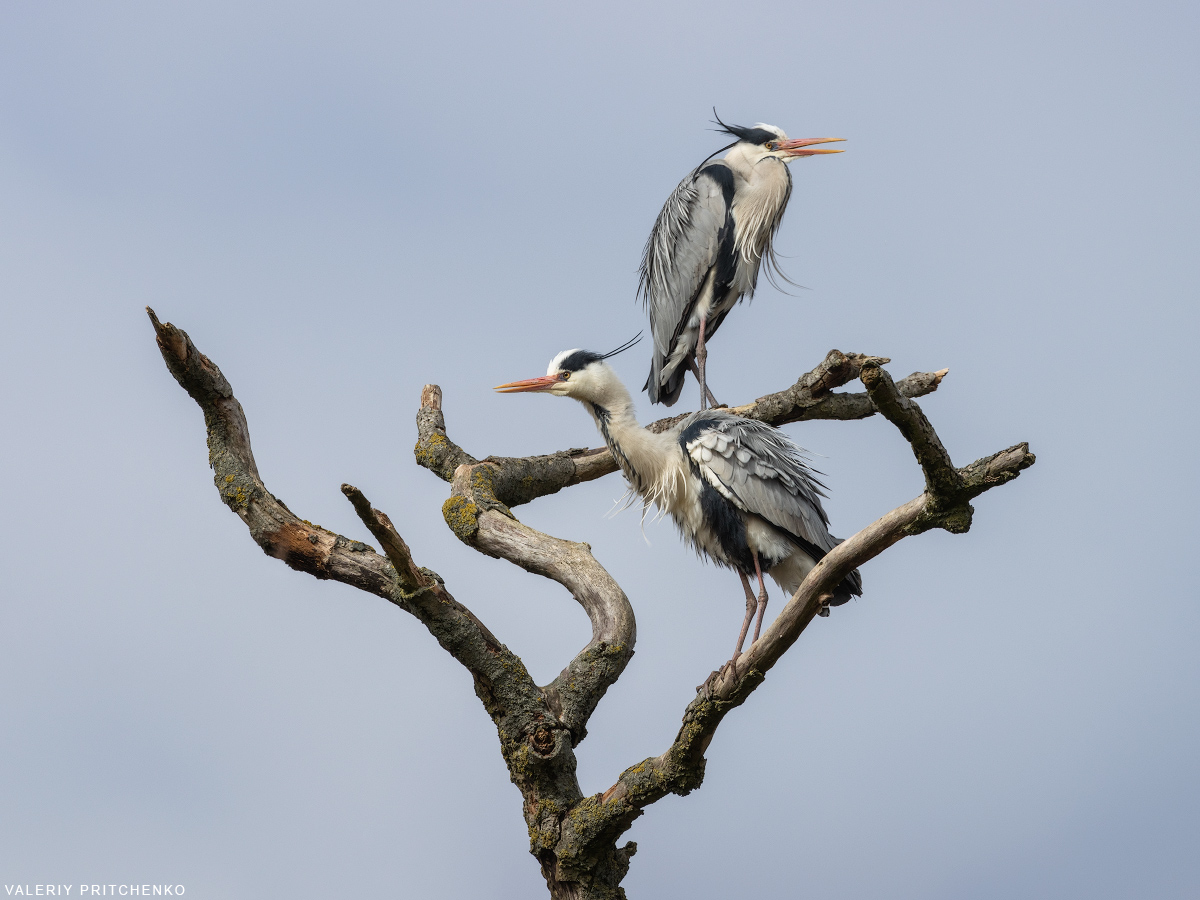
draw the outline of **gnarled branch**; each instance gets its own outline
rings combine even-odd
[[[530,572],[549,578],[565,586],[588,615],[593,629],[592,639],[545,690],[547,700],[562,724],[570,730],[575,745],[586,736],[586,722],[609,686],[615,682],[633,655],[637,631],[632,608],[623,590],[591,554],[590,546],[546,535],[519,522],[497,494],[513,495],[523,478],[531,481],[570,476],[567,470],[574,465],[567,454],[512,461],[513,466],[497,466],[491,459],[480,462],[464,452],[446,437],[441,390],[436,384],[423,387],[417,421],[420,438],[416,450],[418,461],[427,453],[444,454],[443,460],[460,460],[452,479],[452,494],[443,506],[443,515],[453,532],[464,542],[487,555],[507,560]]]
[[[210,463],[221,500],[245,522],[251,535],[267,555],[280,559],[291,567],[321,579],[336,580],[385,598],[409,612],[413,611],[402,594],[396,592],[396,578],[386,558],[375,553],[369,545],[341,536],[301,519],[266,489],[254,460],[245,413],[220,369],[196,349],[187,334],[168,323],[160,323],[152,309],[146,308],[156,332],[158,346],[170,372],[204,412]]]
[[[361,490],[345,483],[341,489],[385,553],[381,556],[367,544],[338,535],[300,519],[266,489],[253,458],[245,414],[220,370],[196,348],[185,332],[161,321],[147,308],[167,368],[204,411],[211,462],[222,498],[250,528],[251,535],[267,554],[319,578],[336,580],[381,596],[418,618],[448,652],[472,673],[476,692],[495,723],[511,778],[522,792],[532,851],[540,858],[553,894],[569,897],[574,889],[564,873],[572,871],[557,852],[564,815],[581,800],[573,748],[586,734],[586,724],[596,705],[632,657],[636,631],[632,608],[620,587],[591,555],[589,546],[546,536],[517,522],[490,492],[491,470],[445,439],[440,410],[440,389],[427,387],[419,417],[432,467],[455,468],[455,490],[444,509],[448,521],[462,523],[464,539],[487,554],[512,560],[527,570],[557,580],[568,588],[588,613],[594,637],[547,688],[537,687],[523,664],[471,611],[452,597],[438,574],[416,565],[409,548],[385,514],[373,508]],[[589,847],[575,862],[577,869],[602,870],[617,885],[636,847]]]
[[[381,596],[418,618],[445,649],[472,673],[476,692],[498,728],[503,753],[515,780],[526,794],[563,796],[562,770],[574,771],[572,732],[558,723],[550,698],[533,682],[520,658],[505,647],[468,609],[452,597],[438,574],[416,565],[407,546],[386,515],[372,508],[363,493],[349,484],[341,488],[387,555],[378,554],[368,545],[331,532],[300,519],[266,489],[253,459],[245,413],[218,367],[198,351],[186,333],[160,320],[147,308],[166,367],[203,410],[207,431],[210,463],[221,498],[248,525],[251,535],[267,554],[318,578],[335,580]]]
[[[877,366],[889,360],[831,350],[817,367],[801,376],[792,387],[730,410],[735,413],[776,425],[817,419],[852,420],[868,418],[878,411],[869,393],[837,393],[833,391],[858,377],[864,366]],[[574,449],[533,457],[489,457],[483,461],[489,467],[493,499],[509,509],[576,484],[591,481],[619,470],[607,447],[592,449]],[[422,407],[418,417],[418,441],[415,451],[417,462],[445,480],[453,481],[456,467],[480,463],[448,438],[441,406],[441,389],[436,385],[427,385],[422,396]],[[935,391],[949,370],[928,373],[913,373],[895,384],[904,399],[922,396]],[[686,417],[687,413],[658,420],[646,427],[659,434]]]
[[[1035,461],[1026,444],[1017,445],[958,470],[914,398],[935,390],[948,372],[916,373],[897,383],[882,367],[888,359],[833,351],[792,387],[730,411],[774,424],[821,418],[842,419],[864,418],[880,411],[906,437],[925,475],[927,488],[924,494],[882,517],[835,548],[811,572],[766,631],[733,665],[713,674],[687,708],[677,737],[665,753],[628,768],[605,794],[578,800],[561,820],[548,878],[570,879],[581,871],[577,860],[593,858],[603,848],[610,848],[646,807],[669,793],[686,794],[703,782],[706,749],[725,715],[744,702],[832,596],[834,588],[851,572],[903,538],[938,526],[955,534],[968,530],[972,516],[971,497],[1014,478]],[[616,470],[608,451],[567,451],[542,457],[473,459],[446,438],[440,388],[426,385],[418,418],[417,460],[423,464],[432,447],[468,460],[455,472],[453,493],[444,510],[450,526],[464,541],[492,555],[501,555],[533,572],[521,549],[510,545],[507,553],[494,553],[488,532],[519,527],[509,507]],[[837,393],[832,390],[858,377],[866,393]],[[649,428],[662,433],[686,417],[680,416],[655,421]],[[597,692],[593,703],[579,706],[589,714],[611,680],[590,687]],[[558,540],[541,535],[540,542]]]

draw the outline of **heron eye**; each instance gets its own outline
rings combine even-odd
[[[777,148],[777,142],[771,141],[765,145],[768,151],[775,151]]]
[[[569,381],[570,377],[570,372],[564,372],[561,372],[559,377],[561,381]]]

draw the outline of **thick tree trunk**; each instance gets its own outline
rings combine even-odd
[[[551,851],[545,851],[538,857],[552,900],[627,900],[626,893],[619,885],[629,870],[630,859],[636,851],[636,843],[629,842],[622,848],[613,847],[600,852],[588,862],[592,864],[582,872],[573,873],[573,880],[560,880],[556,874],[560,863]]]

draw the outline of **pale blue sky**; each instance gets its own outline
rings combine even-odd
[[[546,682],[588,638],[587,619],[561,590],[462,547],[440,521],[447,487],[411,460],[420,385],[441,383],[452,436],[476,455],[533,453],[598,443],[587,415],[565,400],[493,395],[490,385],[539,374],[559,349],[615,347],[645,324],[634,294],[640,249],[660,204],[685,172],[721,144],[707,120],[777,123],[795,137],[844,136],[846,154],[795,163],[796,189],[777,244],[798,296],[765,290],[730,318],[711,347],[710,383],[737,403],[789,384],[832,348],[891,356],[895,375],[950,366],[950,378],[923,404],[959,465],[1024,439],[1040,460],[1015,483],[980,498],[971,534],[908,540],[864,569],[864,598],[817,623],[713,741],[703,789],[653,806],[628,834],[641,848],[624,883],[631,898],[751,895],[823,898],[1194,898],[1200,891],[1200,732],[1192,354],[1197,333],[1200,8],[1188,3],[293,4],[9,3],[0,12],[0,367],[2,420],[0,666],[0,882],[182,882],[192,898],[539,897],[544,890],[492,727],[463,672],[416,622],[375,598],[295,573],[262,554],[213,491],[199,411],[165,372],[143,306],[184,328],[229,377],[248,414],[259,465],[269,488],[302,516],[354,537],[367,537],[337,487],[350,480],[390,514],[417,554]],[[638,655],[597,712],[579,755],[583,790],[604,790],[626,766],[667,747],[695,685],[727,657],[743,610],[737,578],[699,563],[664,522],[640,532],[636,513],[605,517],[623,486],[614,476],[522,508],[524,522],[591,545],[628,592],[638,616]],[[828,475],[834,532],[845,536],[920,491],[921,475],[892,426],[874,421],[788,427]],[[620,375],[640,387],[649,359],[643,347],[615,359]]]

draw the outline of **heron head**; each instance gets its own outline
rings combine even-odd
[[[844,139],[833,138],[789,139],[783,129],[764,123],[758,123],[751,127],[728,125],[718,120],[719,130],[739,139],[732,150],[743,155],[753,164],[766,158],[774,158],[786,162],[803,157],[843,152],[837,149],[814,148],[819,144],[844,141]]]
[[[550,361],[546,375],[497,386],[494,390],[504,393],[529,392],[546,392],[561,396],[570,396],[582,400],[594,400],[593,395],[600,383],[607,380],[605,375],[611,372],[600,354],[580,349],[561,351]]]
[[[583,401],[605,404],[615,390],[625,391],[615,373],[606,363],[606,359],[634,345],[640,339],[640,335],[615,350],[603,354],[581,349],[566,350],[559,353],[550,361],[545,376],[519,381],[498,386],[494,389],[504,393],[527,392],[545,392],[561,396],[568,396]]]

